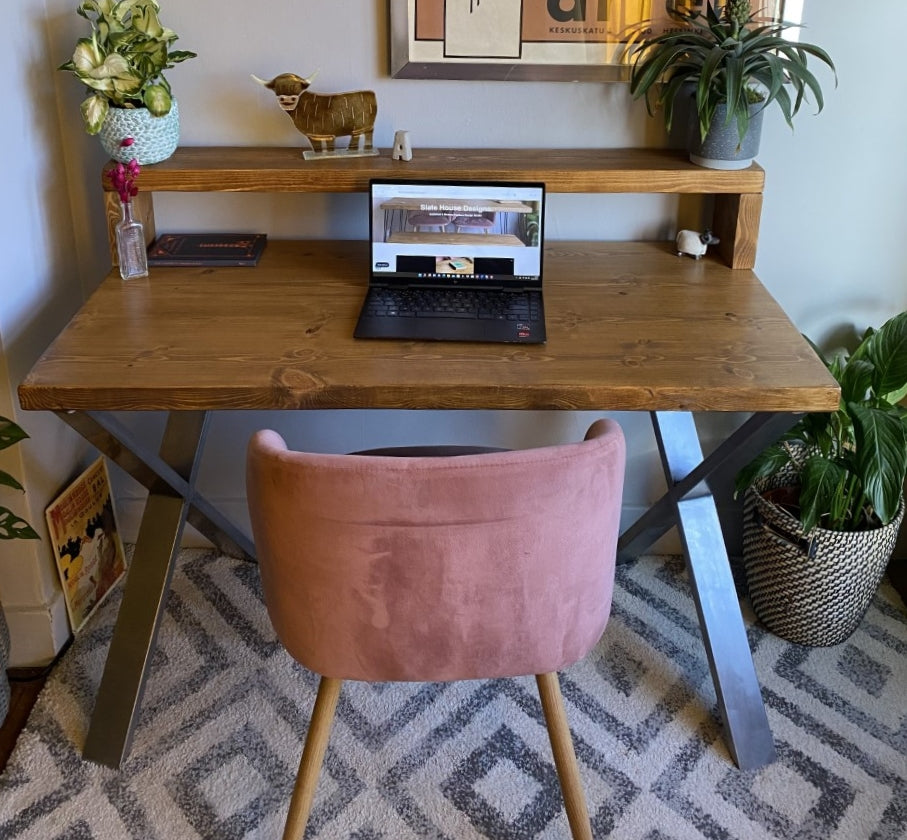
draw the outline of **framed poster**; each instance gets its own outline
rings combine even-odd
[[[106,461],[102,456],[73,482],[46,508],[46,519],[70,622],[74,633],[79,631],[125,573],[126,561],[114,510]]]
[[[390,0],[391,74],[394,78],[502,80],[619,81],[628,79],[628,70],[623,58],[629,34],[650,20],[652,32],[678,27],[667,8],[705,9],[704,0]],[[787,6],[791,22],[799,23],[803,0],[766,0],[764,14],[781,20]]]

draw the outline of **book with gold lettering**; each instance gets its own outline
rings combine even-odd
[[[264,249],[268,235],[259,233],[166,233],[158,236],[148,249],[148,265],[153,266],[253,266],[257,264]]]
[[[105,458],[101,457],[78,477],[46,509],[46,519],[72,629],[77,632],[107,596],[126,571],[125,555],[117,524]]]

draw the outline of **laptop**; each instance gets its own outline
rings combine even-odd
[[[542,183],[374,179],[370,181],[370,265],[369,286],[354,333],[356,338],[373,338],[491,342],[545,343],[546,337],[542,291],[542,254],[545,188]]]

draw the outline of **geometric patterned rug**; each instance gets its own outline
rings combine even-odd
[[[672,557],[645,557],[618,570],[612,618],[599,645],[587,659],[561,674],[563,691],[596,838],[627,840],[687,840],[707,838],[847,840],[907,838],[907,612],[886,580],[863,622],[851,639],[835,648],[809,649],[785,643],[762,630],[744,606],[749,636],[779,759],[759,771],[739,772],[724,746],[713,687],[681,559]],[[118,771],[83,762],[80,753],[119,601],[118,592],[93,616],[47,682],[0,781],[0,836],[6,840],[261,840],[280,837],[317,681],[278,646],[261,601],[257,566],[202,550],[184,550],[176,571],[131,754]],[[445,684],[344,685],[306,837],[374,839],[567,838],[569,833],[533,678]]]

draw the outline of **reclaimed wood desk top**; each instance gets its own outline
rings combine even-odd
[[[674,255],[670,243],[551,242],[545,255],[548,344],[530,345],[354,340],[352,334],[366,286],[367,242],[270,241],[257,268],[153,268],[150,278],[123,283],[115,271],[108,276],[35,365],[18,390],[22,408],[37,410],[156,410],[341,408],[764,411],[833,411],[839,403],[838,385],[752,271],[730,269],[711,258],[696,261]]]

